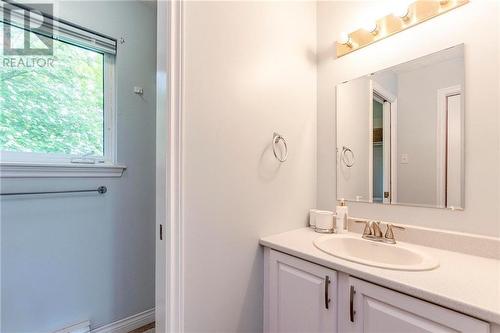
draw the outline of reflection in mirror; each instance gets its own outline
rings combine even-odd
[[[456,209],[464,209],[464,45],[460,45],[337,85],[337,198],[352,201],[423,206]]]

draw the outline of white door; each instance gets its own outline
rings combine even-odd
[[[266,248],[266,262],[264,331],[289,333],[296,332],[321,332],[336,333],[336,310],[337,302],[336,293],[337,287],[336,272],[324,267],[283,254]]]
[[[479,320],[427,302],[357,279],[349,277],[349,299],[348,304],[340,305],[349,307],[348,315],[343,318],[342,326],[345,332],[384,333],[420,333],[427,332],[431,333],[462,332],[489,333],[489,324]]]

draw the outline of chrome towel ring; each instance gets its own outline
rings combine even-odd
[[[343,146],[341,156],[341,158],[344,164],[349,168],[355,165],[355,156],[352,150],[349,148],[345,146]]]
[[[287,143],[284,137],[278,133],[274,132],[273,135],[272,147],[274,155],[279,162],[284,162],[287,160],[288,154],[288,150]],[[281,140],[284,146],[284,153],[282,154],[278,154],[278,149],[277,145]]]

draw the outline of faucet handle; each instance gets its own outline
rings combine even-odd
[[[363,223],[365,224],[363,232],[363,236],[372,236],[372,230],[371,226],[372,222],[371,221],[355,220],[356,223]]]
[[[395,244],[396,242],[394,237],[393,228],[399,229],[401,230],[405,230],[405,228],[400,226],[396,226],[392,224],[388,223],[386,227],[387,227],[384,237],[385,241],[388,243]]]
[[[373,236],[378,237],[382,237],[382,232],[380,228],[380,222],[376,221],[370,223],[372,230],[372,232]]]

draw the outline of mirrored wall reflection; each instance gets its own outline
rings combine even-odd
[[[352,201],[423,206],[456,209],[463,209],[464,203],[464,48],[463,44],[337,85],[337,198]]]

